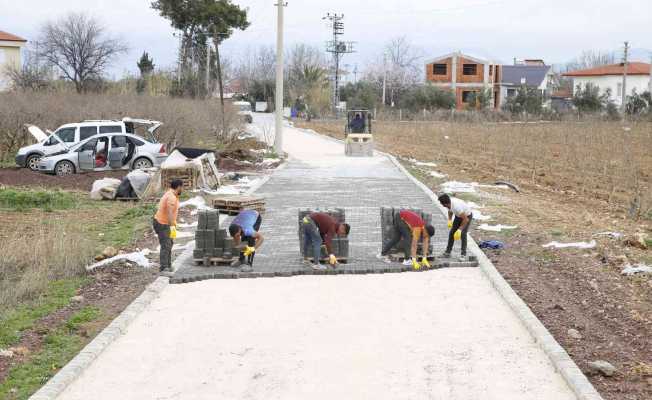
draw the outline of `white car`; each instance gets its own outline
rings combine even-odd
[[[238,115],[242,118],[244,122],[249,123],[253,123],[253,117],[252,108],[250,103],[245,101],[234,101],[232,105],[236,107]]]
[[[99,134],[91,137],[73,146],[67,151],[41,158],[38,163],[38,171],[63,176],[82,172],[139,169],[144,169],[154,167],[159,167],[168,155],[164,144],[145,140],[141,137],[135,135],[122,133],[111,133],[109,134]]]
[[[35,125],[26,125],[27,129],[38,143],[23,147],[19,149],[15,158],[18,167],[25,167],[35,171],[38,170],[38,164],[41,157],[67,152],[72,146],[97,134],[121,133],[126,134],[134,134],[138,125],[146,127],[146,139],[155,141],[154,132],[163,124],[157,121],[127,118],[120,120],[88,120],[81,122],[62,125],[53,133],[48,131],[49,135]]]

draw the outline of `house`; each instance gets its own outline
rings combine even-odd
[[[0,30],[0,91],[5,90],[9,88],[9,82],[5,69],[14,67],[17,68],[21,68],[22,64],[21,59],[21,48],[28,42],[24,39],[15,35]]]
[[[600,95],[609,91],[611,100],[618,105],[623,104],[623,84],[624,64],[620,63],[564,73],[563,76],[568,77],[573,79],[573,90],[576,91],[579,84],[583,88],[588,84],[596,86],[600,88]],[[627,95],[631,95],[635,91],[639,94],[650,89],[651,64],[640,62],[632,62],[628,64],[627,72],[628,76],[627,81]]]
[[[496,85],[498,94],[495,106],[497,108],[501,107],[511,97],[515,96],[520,88],[524,86],[528,88],[539,90],[545,99],[549,98],[552,92],[557,86],[554,72],[551,66],[547,66],[542,60],[526,60],[525,63],[518,65],[503,65],[499,66],[500,72],[500,80]]]
[[[460,52],[455,52],[430,60],[426,65],[426,81],[437,87],[450,90],[455,93],[457,109],[463,109],[468,106],[476,94],[486,90],[494,89],[494,83],[498,81],[497,75],[499,75],[495,64],[490,61],[464,54]],[[498,94],[493,90],[492,103],[495,104]]]

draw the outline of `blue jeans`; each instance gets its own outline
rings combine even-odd
[[[321,252],[322,239],[318,228],[314,221],[306,217],[308,222],[309,223],[303,222],[303,226],[304,246],[303,250],[304,258],[308,258],[308,246],[312,243],[313,254],[315,265],[319,263]]]

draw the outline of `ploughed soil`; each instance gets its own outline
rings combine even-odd
[[[129,172],[127,171],[118,171],[96,172],[81,173],[63,177],[41,173],[24,168],[0,168],[0,184],[10,186],[47,188],[49,189],[56,188],[70,190],[90,191],[94,181],[100,179],[107,177],[121,179]]]
[[[652,239],[652,220],[631,220],[624,208],[590,196],[524,181],[515,181],[522,193],[510,190],[482,188],[476,193],[458,195],[483,206],[481,213],[492,217],[488,224],[517,225],[517,230],[498,233],[479,230],[480,221],[473,221],[472,236],[479,242],[483,240],[500,240],[506,247],[502,250],[486,250],[487,254],[498,270],[567,352],[606,400],[652,400],[652,276],[624,276],[621,272],[625,265],[643,263],[652,266],[652,249],[641,249],[629,245],[622,239],[596,235],[602,232],[621,232],[627,237],[640,232]],[[468,154],[464,148],[449,150],[448,158],[454,162],[432,158],[436,152],[417,143],[385,143],[387,136],[375,135],[376,144],[380,149],[405,158],[404,163],[414,175],[436,192],[440,191],[439,185],[446,180],[492,184],[502,178],[494,166]],[[546,249],[542,246],[552,241],[565,242],[587,242],[593,239],[597,241],[595,249]],[[603,359],[618,368],[616,374],[610,378],[592,372],[587,363]],[[343,138],[340,125],[301,123],[302,127],[311,128],[334,137]],[[419,166],[409,162],[408,158],[437,163],[436,167]],[[447,174],[445,179],[433,178],[431,171]],[[577,330],[582,338],[573,338],[568,329]]]

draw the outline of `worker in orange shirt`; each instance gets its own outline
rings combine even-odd
[[[173,180],[170,184],[170,188],[162,197],[159,203],[157,211],[153,219],[153,227],[159,239],[160,247],[160,272],[172,272],[171,261],[171,256],[173,244],[173,240],[176,236],[176,232],[177,218],[179,206],[179,197],[182,192],[183,184],[182,180]]]

